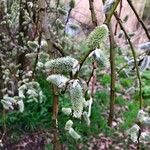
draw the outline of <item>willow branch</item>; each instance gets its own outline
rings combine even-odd
[[[120,4],[119,13],[119,18],[121,16],[122,8],[122,2],[124,1],[120,0]],[[118,22],[116,22],[114,34],[115,36],[117,34],[118,24]]]
[[[134,65],[135,67],[138,80],[139,84],[139,96],[140,110],[143,106],[143,102],[142,93],[142,83],[139,70],[138,65],[136,58],[136,53],[133,46],[129,36],[126,31],[121,21],[121,20],[116,12],[115,11],[114,15],[119,24],[122,31],[124,32],[125,36],[129,43],[132,53],[134,61]]]
[[[127,1],[134,13],[138,21],[139,21],[143,28],[146,34],[148,39],[150,40],[150,36],[148,30],[145,25],[141,18],[139,16],[132,3],[131,0],[127,0]]]
[[[94,10],[94,3],[93,5],[94,1],[95,0],[89,0],[89,8],[91,12],[91,16],[93,24],[95,27],[98,25],[95,11]]]

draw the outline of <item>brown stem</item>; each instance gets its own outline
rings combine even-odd
[[[116,44],[114,38],[111,22],[111,18],[114,12],[119,4],[120,0],[116,1],[115,5],[110,14],[108,16],[106,13],[106,17],[105,22],[109,30],[110,35],[109,33],[110,50],[110,61],[111,73],[111,77],[110,92],[110,103],[109,110],[108,125],[111,126],[112,126],[113,119],[114,115],[114,111],[115,95],[115,82],[116,78],[115,71],[115,52]],[[103,0],[103,4],[105,1],[106,0]]]
[[[92,67],[92,71],[90,76],[87,82],[88,88],[90,85],[90,81],[92,83],[91,90],[91,96],[94,96],[95,87],[96,81],[96,71],[97,65],[96,61],[94,61]]]
[[[94,4],[93,6],[94,0],[89,0],[89,8],[91,12],[91,16],[93,24],[95,27],[98,25],[96,15],[94,9]]]
[[[121,16],[122,6],[122,0],[120,0],[120,4],[119,13],[119,18]],[[118,34],[117,33],[118,26],[118,22],[116,22],[114,35]]]
[[[139,99],[140,107],[139,105],[140,109],[144,106],[143,105],[142,90],[142,84],[139,70],[138,65],[136,58],[136,53],[133,46],[129,36],[126,31],[122,23],[120,18],[119,17],[117,13],[114,13],[114,15],[119,24],[122,31],[124,32],[125,36],[129,43],[132,53],[134,61],[134,65],[135,67],[138,80],[139,84]]]
[[[109,23],[108,27],[110,34],[109,33],[110,48],[110,59],[111,73],[111,77],[110,92],[110,107],[109,111],[110,110],[109,114],[108,123],[109,126],[112,126],[113,119],[114,115],[114,111],[115,97],[115,82],[116,78],[115,67],[115,46],[116,48],[113,32],[112,27],[110,23]]]
[[[150,40],[150,36],[148,30],[145,25],[141,18],[139,16],[133,5],[131,0],[127,0],[127,1],[134,13],[136,17],[142,26],[146,34],[148,39]]]
[[[39,10],[40,14],[39,12],[39,26],[41,26],[47,42],[48,44],[48,52],[51,58],[51,59],[55,59],[56,55],[56,51],[54,49],[51,36],[49,31],[48,22],[48,16],[46,10],[46,5],[45,0],[38,0]],[[58,132],[57,125],[58,106],[59,98],[58,88],[56,86],[52,85],[53,101],[53,110],[52,119],[53,125],[52,123],[54,130],[54,150],[60,150],[61,148],[59,141],[59,137],[57,133]]]

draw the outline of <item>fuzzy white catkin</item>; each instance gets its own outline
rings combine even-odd
[[[130,138],[133,142],[137,142],[138,134],[140,127],[136,124],[134,125],[129,129],[128,128],[127,133],[130,137]]]
[[[45,68],[50,71],[54,71],[55,69],[55,72],[64,73],[64,72],[68,73],[71,72],[74,67],[74,64],[77,64],[78,62],[77,60],[69,56],[65,57],[63,57],[51,60],[45,63]]]
[[[142,62],[140,67],[141,71],[144,71],[149,68],[150,64],[150,56],[148,55],[146,56],[145,57]]]
[[[17,103],[19,107],[19,111],[22,112],[24,111],[24,102],[21,100],[20,99]]]
[[[139,44],[138,47],[139,49],[147,51],[150,51],[150,42],[146,42],[146,43]]]
[[[84,111],[83,113],[83,117],[88,127],[89,125],[90,127],[90,119],[87,112]]]
[[[144,132],[142,132],[140,137],[140,141],[143,142],[149,142],[150,140],[150,132],[146,131]]]
[[[72,128],[70,128],[69,133],[73,138],[77,140],[81,138],[81,136]]]
[[[106,0],[106,1],[103,7],[103,12],[106,14],[110,12],[114,6],[114,5],[116,1],[117,0]]]
[[[107,55],[100,49],[95,49],[94,51],[89,54],[89,57],[93,56],[95,60],[96,60],[98,64],[104,66],[105,67],[109,67],[109,60]]]
[[[78,81],[76,82],[77,81],[73,81],[74,83],[73,82],[72,86],[70,86],[69,90],[71,101],[73,112],[73,116],[77,118],[81,118],[82,113],[85,100],[83,96],[82,88],[80,84],[79,85]]]
[[[72,111],[71,108],[62,108],[62,112],[66,115],[68,116],[71,115]]]
[[[67,81],[68,83],[69,79],[62,75],[58,74],[54,74],[49,76],[48,75],[47,81],[48,81],[54,84],[60,88],[63,88],[65,85]]]
[[[72,127],[73,123],[72,120],[68,120],[65,125],[65,130],[69,131]]]

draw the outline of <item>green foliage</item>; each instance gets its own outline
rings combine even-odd
[[[130,102],[128,105],[128,110],[127,111],[123,113],[124,122],[121,126],[121,129],[125,130],[129,129],[136,120],[136,118],[139,108],[139,104],[135,102]]]
[[[23,113],[21,113],[18,111],[10,111],[7,113],[6,114],[6,124],[10,129],[17,128],[23,130],[29,130],[33,131],[39,129],[45,128],[49,128],[51,121],[50,115],[52,111],[52,97],[50,93],[51,93],[51,89],[48,82],[42,77],[37,81],[39,81],[41,88],[43,92],[46,97],[46,99],[44,103],[39,103],[33,102],[31,103],[25,102],[25,109]],[[1,113],[0,120],[0,125],[1,127],[4,122],[2,115]],[[13,127],[12,125],[13,123]]]
[[[101,77],[100,82],[101,84],[105,86],[109,86],[111,78],[110,79],[110,75],[106,74],[105,74]]]
[[[128,104],[126,100],[123,98],[121,97],[123,96],[117,96],[115,100],[115,103],[121,106],[124,106]]]
[[[133,80],[129,78],[121,78],[120,81],[121,85],[122,85],[126,88],[128,88],[132,86],[133,84]]]

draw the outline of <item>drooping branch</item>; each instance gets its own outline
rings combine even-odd
[[[148,39],[150,40],[150,35],[147,28],[146,27],[144,23],[140,17],[139,16],[133,5],[131,0],[127,0],[127,1],[134,13],[139,22],[142,26],[146,34]]]
[[[139,84],[139,96],[140,110],[143,106],[143,102],[142,93],[142,83],[140,74],[137,61],[136,58],[136,53],[133,46],[129,36],[124,27],[121,21],[121,20],[116,12],[115,11],[114,15],[119,24],[122,31],[124,32],[125,36],[129,43],[132,53],[134,61],[134,65],[135,67],[138,80]]]

